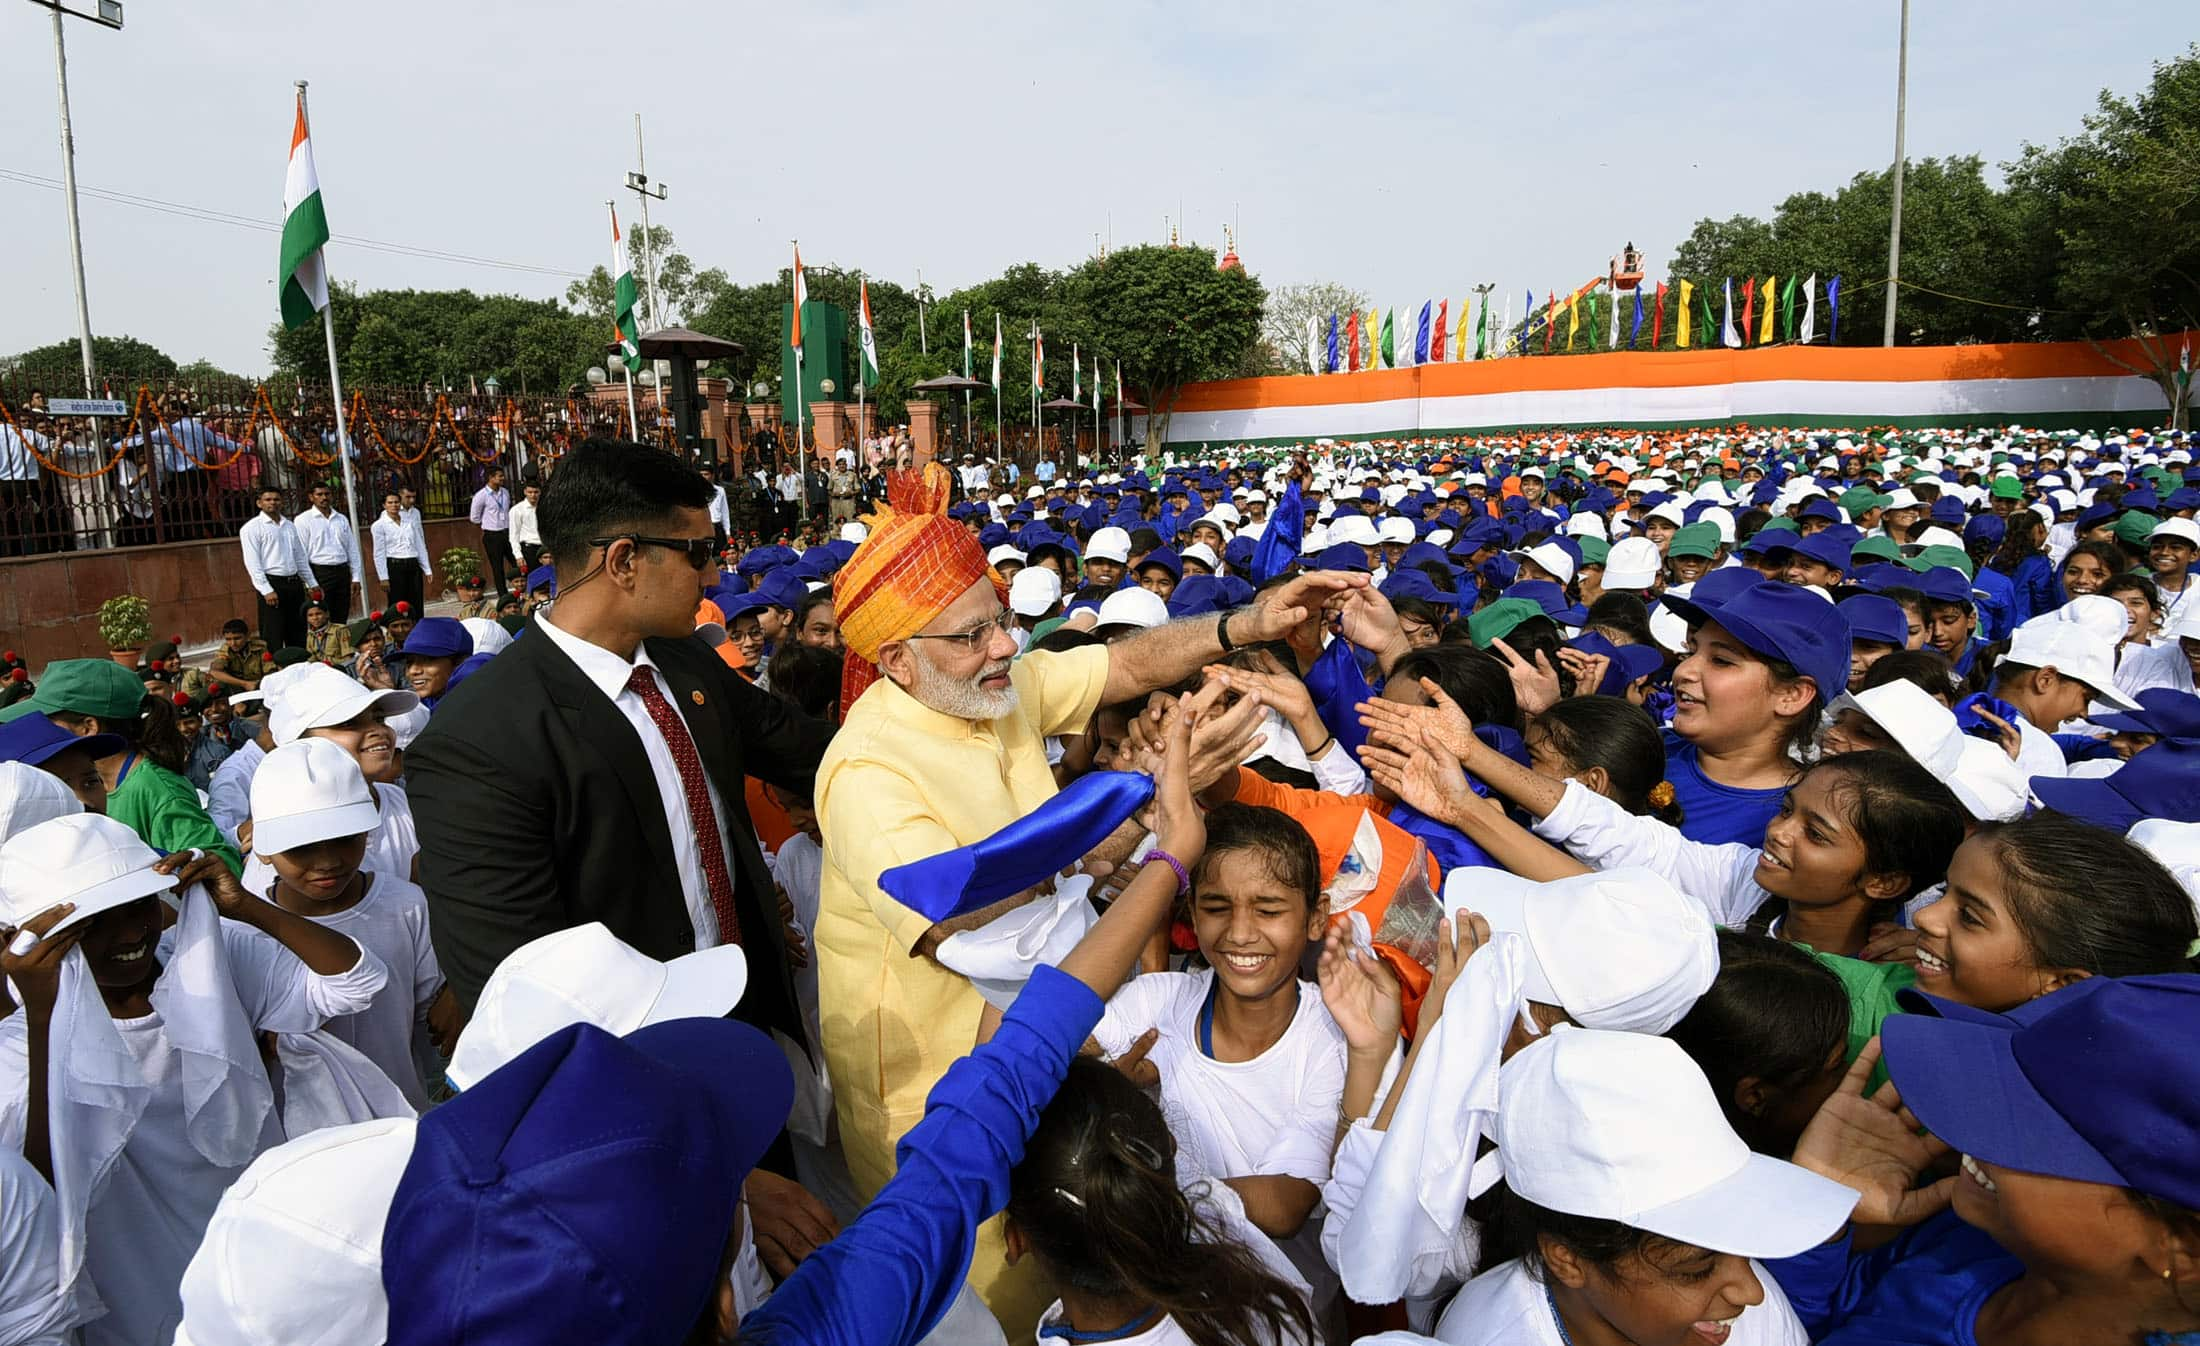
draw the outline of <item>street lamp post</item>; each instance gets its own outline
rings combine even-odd
[[[63,14],[83,18],[119,31],[123,25],[123,7],[119,0],[98,0],[91,11],[69,5],[62,0],[30,0],[50,11],[56,64],[59,130],[79,332],[84,394],[87,399],[96,395],[95,368],[82,241],[78,191],[75,173],[73,130],[68,90]]]

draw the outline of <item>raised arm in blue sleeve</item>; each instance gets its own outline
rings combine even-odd
[[[1849,1235],[1794,1257],[1765,1262],[1814,1343],[1902,1343],[1906,1346],[1939,1346],[1971,1341],[1969,1325],[1986,1293],[2021,1274],[2022,1266],[1987,1235],[1945,1211],[1870,1252],[1855,1252]]]
[[[794,1274],[742,1322],[742,1335],[782,1346],[901,1346],[918,1341],[938,1323],[965,1281],[979,1224],[1006,1205],[1011,1171],[1078,1051],[1100,1019],[1104,1003],[1083,982],[1042,965],[1006,1014],[994,1038],[951,1066],[929,1096],[924,1117],[898,1144],[896,1175],[838,1237],[806,1258]]]

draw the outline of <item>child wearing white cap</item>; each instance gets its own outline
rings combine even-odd
[[[2065,721],[2082,719],[2096,699],[2120,711],[2137,710],[2137,704],[2116,685],[2116,642],[2081,622],[2065,620],[2053,613],[2031,619],[2016,629],[2008,650],[1994,666],[1992,693],[2018,710],[2021,741],[2016,760],[2025,777],[2067,775],[2067,764],[2060,748],[2051,737]]]
[[[343,933],[378,958],[388,970],[388,980],[367,1008],[332,1020],[325,1031],[356,1048],[385,1073],[415,1110],[425,1109],[441,1069],[436,1053],[454,1047],[460,1020],[458,1006],[441,973],[430,940],[426,894],[404,876],[363,869],[369,836],[382,816],[353,757],[333,741],[315,738],[288,743],[269,754],[253,781],[255,860],[271,877],[262,894],[276,906]]]
[[[1677,1045],[1645,1034],[1579,1029],[1559,1033],[1520,1052],[1500,1073],[1495,1159],[1503,1177],[1497,1226],[1512,1258],[1483,1272],[1459,1291],[1435,1327],[1434,1340],[1456,1346],[1566,1346],[1583,1341],[1696,1342],[1704,1346],[1802,1346],[1809,1339],[1778,1286],[1757,1260],[1801,1253],[1841,1231],[1858,1199],[1855,1191],[1785,1161],[1752,1153],[1727,1124],[1705,1076]]]
[[[372,690],[340,671],[320,665],[305,665],[306,670],[285,684],[271,703],[268,734],[276,747],[311,738],[332,742],[352,756],[372,790],[378,820],[370,831],[363,868],[411,881],[417,878],[418,835],[407,795],[401,786],[402,754],[393,720],[420,707],[418,696],[406,690]],[[265,860],[248,853],[243,878],[248,891],[265,894],[274,877]]]
[[[218,858],[186,852],[160,858],[124,825],[99,815],[75,815],[42,823],[0,844],[0,918],[18,928],[0,961],[24,1009],[0,1023],[0,1135],[52,1181],[62,1212],[60,1283],[105,1313],[83,1329],[85,1346],[131,1346],[168,1340],[179,1318],[177,1283],[221,1194],[258,1153],[283,1139],[256,1032],[311,1032],[331,1017],[365,1008],[386,978],[382,963],[348,937],[249,897]],[[177,921],[163,932],[158,900],[183,885]]]

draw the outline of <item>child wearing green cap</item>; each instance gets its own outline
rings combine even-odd
[[[163,854],[195,849],[217,856],[235,875],[242,872],[242,859],[210,817],[185,774],[191,750],[179,730],[174,703],[147,694],[137,675],[107,659],[62,660],[50,666],[29,704],[57,724],[79,735],[114,734],[126,742],[125,750],[102,758],[97,765],[108,787],[107,813]]]

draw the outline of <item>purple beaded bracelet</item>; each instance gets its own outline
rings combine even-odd
[[[1146,859],[1150,861],[1158,859],[1175,872],[1179,880],[1178,897],[1186,896],[1192,889],[1189,874],[1184,864],[1170,853],[1157,847],[1148,852]]]

